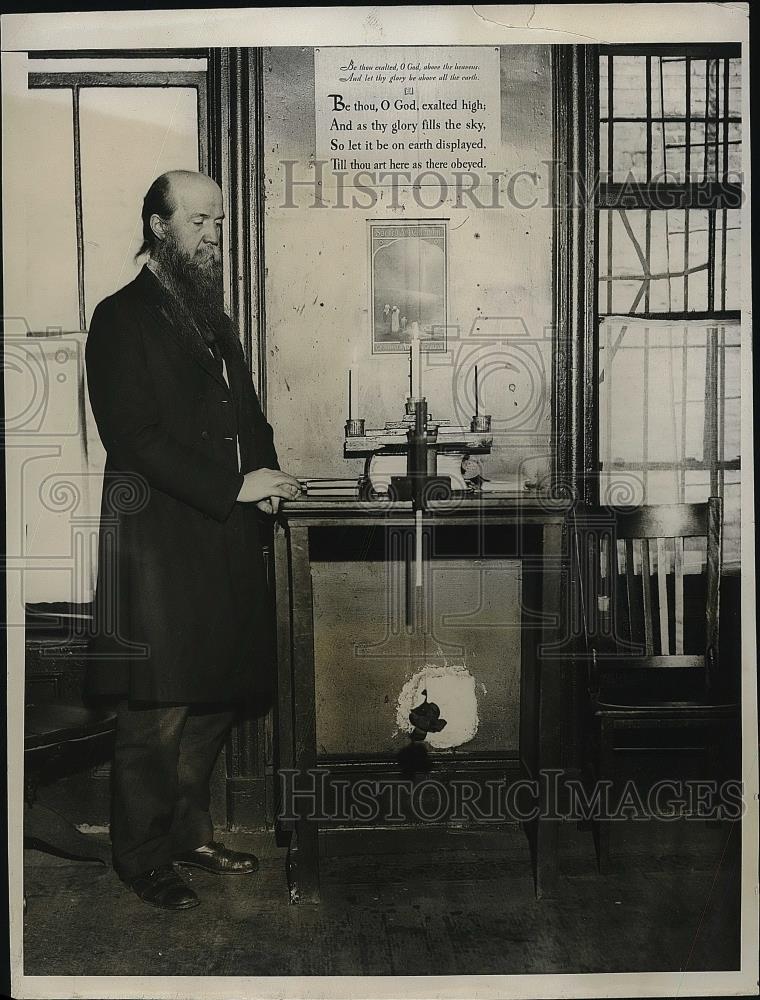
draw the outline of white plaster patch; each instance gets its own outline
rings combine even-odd
[[[441,718],[446,720],[446,725],[439,733],[429,733],[425,741],[432,749],[445,749],[459,746],[472,740],[477,732],[479,721],[475,679],[463,664],[438,666],[430,664],[415,673],[404,685],[398,697],[396,723],[398,732],[411,733],[413,727],[409,720],[409,712],[424,701],[423,691],[427,690],[427,700],[439,705]]]

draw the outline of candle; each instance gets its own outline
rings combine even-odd
[[[478,368],[477,363],[475,366],[475,415],[477,418],[478,414]]]
[[[348,377],[348,420],[350,421],[352,418],[352,372],[349,368]]]
[[[417,323],[415,321],[412,325],[411,363],[412,379],[412,390],[411,395],[413,399],[417,399],[421,398],[421,358],[419,332]]]

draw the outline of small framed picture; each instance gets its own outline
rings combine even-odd
[[[407,351],[414,336],[418,334],[423,351],[445,351],[447,314],[447,220],[407,222],[369,221],[370,314],[372,329],[372,353],[377,354]]]

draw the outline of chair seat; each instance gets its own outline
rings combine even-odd
[[[54,748],[66,743],[90,739],[110,733],[115,729],[115,711],[105,709],[89,709],[82,706],[56,703],[43,703],[25,705],[25,731],[24,746],[25,752]]]

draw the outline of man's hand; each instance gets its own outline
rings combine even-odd
[[[272,497],[259,501],[256,505],[259,510],[266,514],[277,514],[280,505],[281,499],[279,496],[272,496]]]
[[[280,470],[263,468],[245,474],[243,483],[237,498],[238,502],[252,502],[258,504],[263,501],[269,501],[271,506],[272,498],[294,499],[301,491],[301,486],[296,478]]]

